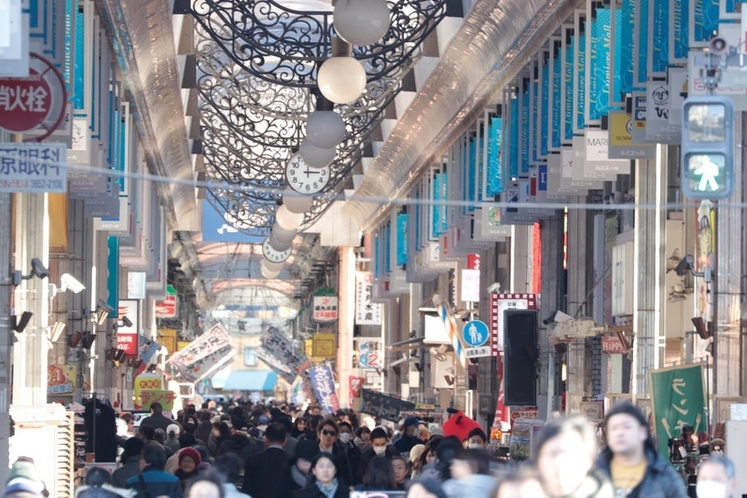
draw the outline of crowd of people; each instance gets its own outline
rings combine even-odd
[[[697,484],[689,489],[670,463],[656,452],[646,417],[631,403],[622,403],[611,408],[605,417],[605,448],[599,448],[596,430],[583,417],[557,418],[546,423],[534,441],[531,460],[521,463],[494,459],[489,452],[487,436],[479,427],[457,436],[452,433],[409,416],[397,428],[361,425],[354,411],[342,410],[334,416],[324,416],[318,406],[301,413],[292,406],[235,405],[219,410],[207,404],[199,411],[190,405],[173,420],[163,414],[161,405],[155,404],[134,435],[133,421],[124,415],[117,442],[122,447],[118,468],[111,473],[101,467],[89,467],[83,484],[75,491],[78,498],[156,498],[160,496],[198,498],[250,497],[257,498],[339,498],[351,496],[403,496],[418,498],[651,498],[726,498],[736,493],[735,466],[722,455],[711,455],[699,465]],[[3,496],[22,498],[49,495],[30,458],[21,458],[12,466]]]

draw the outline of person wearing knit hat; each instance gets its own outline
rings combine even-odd
[[[178,455],[179,468],[174,473],[175,476],[179,478],[183,488],[185,488],[188,481],[199,474],[199,466],[201,462],[201,458],[200,454],[196,449],[189,447],[180,450]]]
[[[49,494],[43,481],[40,473],[33,460],[28,457],[19,457],[10,469],[8,475],[5,485],[4,497],[47,497]]]

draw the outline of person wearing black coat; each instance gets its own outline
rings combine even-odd
[[[292,498],[296,492],[304,488],[308,485],[311,475],[310,471],[311,467],[311,463],[318,452],[318,446],[312,442],[299,441],[293,455],[287,465],[281,481],[277,496],[280,498]]]
[[[279,496],[278,492],[291,457],[283,449],[286,437],[286,429],[282,424],[272,423],[267,426],[264,435],[264,442],[265,448],[263,452],[251,456],[246,460],[242,492],[254,498],[275,498]]]
[[[350,488],[337,478],[338,466],[335,457],[331,454],[326,452],[322,452],[317,454],[312,462],[310,473],[311,473],[309,485],[295,493],[295,498],[348,498],[350,494]]]

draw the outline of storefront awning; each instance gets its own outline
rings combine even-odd
[[[223,389],[229,391],[273,391],[277,382],[277,374],[269,370],[253,370],[245,369],[243,370],[233,371],[228,377],[223,385]]]

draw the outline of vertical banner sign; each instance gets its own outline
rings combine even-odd
[[[562,91],[562,56],[561,52],[562,48],[562,44],[560,39],[553,40],[553,48],[551,52],[552,87],[550,94],[550,104],[551,109],[550,118],[550,123],[548,123],[549,133],[549,145],[552,150],[558,150],[562,145],[562,136],[563,132],[562,121],[563,104]]]
[[[634,46],[635,16],[634,0],[622,0],[621,4],[617,5],[613,2],[612,8],[614,15],[613,31],[611,41],[614,47],[612,58],[613,65],[611,69],[613,75],[610,96],[610,102],[623,102],[625,94],[631,93],[633,88]]]
[[[354,376],[350,375],[349,378],[349,399],[352,400],[356,399],[360,395],[360,391],[365,381],[365,378],[360,376]]]
[[[635,90],[644,90],[647,82],[648,54],[648,46],[649,38],[647,34],[649,27],[648,19],[649,15],[648,5],[650,0],[636,0],[634,3],[635,14],[634,45],[634,53],[635,55],[633,59],[634,71],[633,85]]]
[[[575,89],[573,103],[574,107],[573,114],[573,126],[574,134],[582,134],[585,127],[585,118],[587,102],[587,92],[586,79],[588,56],[586,49],[586,39],[589,35],[587,32],[589,25],[586,15],[583,11],[577,9],[575,13],[574,24],[575,22],[574,49],[575,53],[574,76],[574,83]]]
[[[611,11],[607,8],[593,8],[589,0],[589,6],[592,13],[590,31],[586,38],[586,50],[589,55],[589,67],[587,71],[586,81],[588,81],[588,102],[586,115],[587,123],[601,123],[602,116],[606,115],[609,109],[610,63],[610,35]]]
[[[520,135],[519,139],[520,149],[520,160],[519,177],[527,177],[529,172],[530,164],[530,157],[529,153],[530,145],[530,78],[522,78],[520,83],[521,87],[520,100]]]
[[[339,401],[336,394],[333,376],[330,368],[327,364],[308,369],[308,372],[314,394],[322,411],[329,415],[336,413],[339,409]]]
[[[117,340],[117,348],[124,350],[126,354],[134,357],[138,357],[138,344],[139,316],[138,305],[139,301],[135,300],[120,300],[118,304],[118,318],[127,317],[132,325],[128,326],[121,322],[116,330]]]
[[[681,437],[683,426],[691,426],[695,434],[708,430],[707,424],[705,394],[702,366],[698,364],[692,364],[650,371],[651,392],[654,426],[659,454],[664,456],[668,455],[668,439]]]
[[[356,302],[355,323],[358,325],[381,325],[382,321],[382,304],[371,302],[373,279],[371,272],[357,272],[355,277],[356,295]]]
[[[573,108],[575,88],[574,83],[574,71],[575,57],[573,28],[563,27],[563,51],[562,55],[563,77],[563,115],[564,133],[562,138],[564,142],[571,142],[573,135]]]
[[[510,93],[508,99],[510,116],[506,123],[508,130],[508,154],[509,178],[513,179],[519,176],[520,167],[519,163],[520,159],[520,115],[519,82],[515,81],[512,85],[514,85]]]
[[[669,7],[670,0],[649,0],[649,23],[647,33],[650,38],[648,42],[649,53],[648,56],[648,77],[661,77],[665,76],[669,61],[670,16]]]
[[[693,0],[688,2],[689,6],[690,47],[702,47],[707,46],[714,32],[718,32],[719,14],[719,0]]]
[[[401,267],[407,263],[408,253],[406,230],[407,230],[407,213],[398,213],[396,219],[396,266]]]
[[[542,54],[540,68],[541,73],[540,80],[540,90],[541,94],[540,101],[540,109],[541,109],[539,121],[539,141],[540,151],[539,149],[540,160],[544,160],[548,154],[549,146],[549,133],[548,129],[550,109],[550,92],[552,91],[550,87],[550,79],[552,67],[550,65],[549,51],[543,51]]]
[[[166,298],[162,301],[156,301],[155,306],[155,314],[156,318],[173,318],[177,316],[177,293],[175,288],[171,285],[167,285]]]
[[[487,154],[488,155],[486,168],[487,172],[486,195],[491,197],[500,194],[503,190],[503,172],[500,153],[501,149],[503,136],[502,132],[503,124],[502,118],[499,116],[490,118],[488,147]]]
[[[689,46],[689,6],[690,2],[687,0],[669,0],[670,23],[671,29],[669,35],[669,64],[684,64],[688,62]]]

